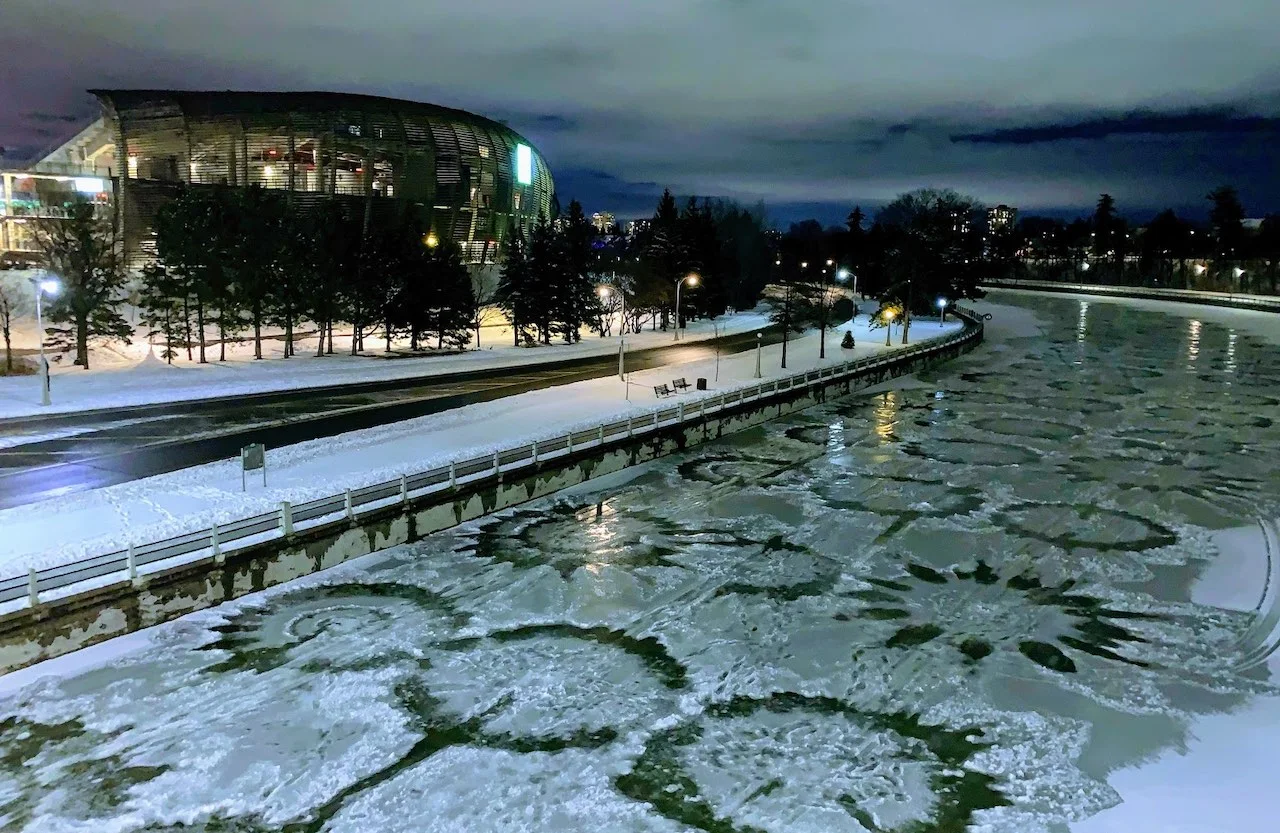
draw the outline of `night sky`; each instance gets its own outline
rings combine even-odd
[[[767,201],[772,219],[783,222],[807,216],[838,222],[855,202],[871,208],[912,187],[944,186],[1039,213],[1072,214],[1087,211],[1100,191],[1110,191],[1135,218],[1167,206],[1202,214],[1205,192],[1222,183],[1236,184],[1251,217],[1280,209],[1280,17],[1275,0],[784,0],[455,0],[365,0],[0,0],[0,140],[9,161],[33,156],[71,134],[97,110],[83,91],[91,87],[144,87],[341,90],[433,101],[502,119],[534,141],[549,160],[561,197],[624,217],[649,213],[660,190]]]

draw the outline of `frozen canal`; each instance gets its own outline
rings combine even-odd
[[[839,402],[649,468],[640,475],[513,511],[237,604],[160,627],[109,664],[39,681],[0,697],[0,830],[34,833],[142,831],[396,833],[415,831],[719,831],[924,833],[1065,831],[1125,800],[1111,776],[1189,747],[1197,721],[1241,712],[1278,694],[1254,614],[1193,603],[1193,585],[1217,552],[1212,532],[1280,516],[1280,348],[1223,324],[1062,297],[999,299],[1036,310],[1044,335],[1003,338],[901,390]],[[1259,815],[1276,805],[1271,791],[1253,796]],[[1275,773],[1280,750],[1269,759],[1243,766]],[[1175,829],[1139,820],[1130,829]]]

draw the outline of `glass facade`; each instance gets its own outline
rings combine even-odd
[[[425,207],[436,235],[457,242],[470,263],[492,263],[512,222],[527,231],[542,213],[549,213],[554,184],[545,162],[526,140],[502,124],[466,112],[426,104],[369,96],[333,93],[277,93],[97,90],[116,141],[116,158],[126,160],[121,167],[120,197],[126,244],[134,258],[147,256],[155,211],[184,184],[236,187],[255,184],[289,191],[300,206],[322,199],[345,199],[360,204],[368,221],[406,201]]]

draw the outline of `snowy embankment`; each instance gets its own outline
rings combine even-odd
[[[1277,827],[1273,814],[1259,815],[1260,799],[1275,792],[1274,773],[1267,762],[1273,760],[1280,729],[1280,697],[1255,697],[1235,712],[1195,716],[1182,749],[1164,751],[1154,760],[1110,773],[1107,781],[1124,797],[1121,803],[1070,827],[1073,833],[1127,833],[1144,829],[1164,833],[1252,833]],[[1191,597],[1196,603],[1243,611],[1273,612],[1277,564],[1280,521],[1215,532],[1213,538],[1219,553],[1192,586]],[[1265,659],[1272,679],[1280,677],[1280,654],[1274,653]],[[1265,632],[1272,619],[1257,632],[1266,645],[1278,634]]]
[[[718,379],[715,359],[683,363],[629,374],[630,401],[624,398],[625,384],[615,376],[553,387],[397,423],[269,450],[266,488],[253,476],[242,494],[239,459],[203,465],[140,480],[0,511],[0,577],[24,574],[29,567],[46,567],[150,542],[274,510],[281,501],[302,502],[419,472],[442,464],[553,437],[629,416],[640,417],[679,402],[697,402],[698,392],[657,400],[652,387],[684,376],[692,386],[697,377],[708,378],[706,397],[754,384],[755,352],[720,357]],[[763,348],[762,369],[766,380],[885,351],[885,330],[870,330],[865,317],[828,333],[826,361],[818,361],[819,336],[815,333],[790,341],[787,370],[780,369],[781,344]],[[961,329],[959,321],[949,320],[943,329],[935,319],[914,322],[910,332],[915,343]],[[852,351],[838,347],[845,329],[853,329],[857,345]],[[894,326],[894,349],[900,349],[900,329]]]
[[[450,355],[381,358],[382,342],[378,337],[366,338],[366,355],[349,356],[350,337],[336,340],[334,355],[315,357],[315,337],[298,340],[294,358],[280,359],[283,342],[275,337],[264,340],[264,361],[254,361],[252,341],[227,345],[227,361],[220,363],[218,345],[207,347],[208,363],[188,362],[184,354],[171,365],[166,363],[144,342],[93,351],[90,372],[63,363],[52,365],[52,406],[39,405],[39,382],[35,376],[0,377],[0,418],[27,416],[186,401],[364,382],[422,378],[441,374],[530,365],[617,353],[617,338],[584,333],[582,342],[527,348],[513,346],[510,327],[483,327],[481,348]],[[742,312],[711,321],[693,321],[681,335],[691,341],[760,329],[769,325],[767,313]],[[668,346],[673,340],[672,332],[649,331],[627,336],[629,350]],[[407,344],[393,343],[395,350],[407,349]]]

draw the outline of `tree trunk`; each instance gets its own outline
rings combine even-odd
[[[196,305],[196,312],[198,336],[199,358],[199,363],[207,363],[205,329],[203,313],[203,305],[202,301],[198,299]]]
[[[87,344],[88,336],[88,316],[79,316],[76,325],[77,332],[76,337],[77,361],[85,370],[89,370],[89,360]],[[43,339],[43,333],[39,335]]]
[[[183,297],[183,310],[184,330],[187,354],[189,362],[193,360],[192,347],[192,343],[191,322],[189,304],[189,297]]]
[[[293,315],[290,307],[286,307],[285,314],[285,344],[284,355],[286,358],[294,356],[293,341]]]
[[[11,344],[11,335],[7,320],[3,332],[3,337],[5,342],[6,360],[6,371],[10,373],[13,371],[13,360]]]
[[[324,353],[325,338],[326,332],[326,325],[322,321],[319,325],[318,341],[317,348],[316,357],[322,357]]]
[[[391,324],[388,318],[384,323],[384,332],[385,346],[384,353],[391,353]]]
[[[262,317],[261,308],[261,299],[255,299],[253,310],[255,351],[255,360],[262,360],[261,324]]]
[[[220,354],[219,362],[226,362],[226,333],[223,315],[220,313],[218,320],[218,327]]]
[[[329,320],[327,327],[327,346],[326,355],[334,355],[334,320]]]

